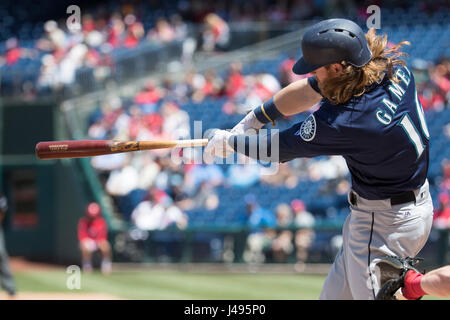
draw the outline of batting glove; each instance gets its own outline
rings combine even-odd
[[[265,125],[257,119],[255,114],[253,110],[252,109],[231,131],[231,133],[236,134],[256,134],[258,130],[262,128]],[[251,133],[251,129],[255,130]]]
[[[223,130],[216,130],[213,134],[206,147],[204,152],[211,161],[215,156],[223,158],[227,158],[227,157],[236,151],[229,145],[228,140],[233,133]]]

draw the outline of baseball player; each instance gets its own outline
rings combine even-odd
[[[86,208],[86,216],[80,218],[78,225],[78,238],[79,240],[82,258],[82,266],[84,272],[92,272],[92,266],[91,261],[93,252],[98,250],[101,252],[102,256],[101,270],[103,274],[110,274],[112,266],[111,263],[111,247],[107,239],[108,228],[105,220],[101,215],[101,208],[99,204],[95,202],[91,202]]]
[[[216,130],[205,149],[206,155],[225,158],[236,151],[258,159],[266,159],[262,154],[252,156],[249,151],[255,142],[259,151],[265,148],[261,141],[245,134],[250,129],[257,130],[279,118],[306,111],[318,103],[319,108],[303,121],[277,134],[268,141],[266,147],[271,151],[272,143],[278,139],[279,162],[285,162],[298,157],[313,157],[323,155],[343,155],[351,174],[352,188],[348,197],[351,213],[347,218],[343,227],[343,245],[330,270],[319,299],[374,299],[377,293],[376,278],[371,263],[375,258],[385,256],[414,257],[426,243],[432,224],[433,207],[427,180],[429,157],[429,135],[422,107],[418,99],[413,75],[401,59],[400,47],[408,42],[402,42],[391,48],[387,48],[387,37],[378,36],[373,28],[365,34],[357,24],[345,19],[331,19],[315,24],[306,31],[301,42],[303,56],[292,66],[295,74],[312,74],[311,77],[292,83],[275,94],[270,100],[255,108],[230,131]]]

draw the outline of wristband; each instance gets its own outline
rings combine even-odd
[[[402,292],[403,296],[409,300],[415,300],[427,294],[421,287],[421,280],[423,276],[424,275],[413,270],[409,270],[406,275],[404,279],[404,287],[402,288]]]
[[[279,111],[276,106],[272,97],[271,99],[265,102],[258,107],[254,109],[254,112],[256,117],[260,122],[265,124],[269,122],[272,122],[272,126],[275,126],[275,120],[279,118],[284,117],[283,116]]]

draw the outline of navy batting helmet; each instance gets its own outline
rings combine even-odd
[[[345,19],[330,19],[318,23],[310,27],[305,33],[301,42],[303,56],[295,63],[292,70],[297,74],[305,74],[323,66],[333,63],[338,63],[344,61],[357,67],[361,67],[368,63],[372,57],[364,32],[357,24],[352,21]]]

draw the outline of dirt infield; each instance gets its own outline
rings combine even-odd
[[[6,294],[0,292],[0,300],[119,300],[120,298],[115,297],[111,295],[104,294],[90,293],[54,293],[48,292],[50,293],[36,292],[19,292],[17,295],[11,298]]]
[[[24,258],[20,257],[11,257],[9,261],[12,272],[21,272],[33,270],[56,270],[64,268],[61,266],[38,262],[29,261]]]

